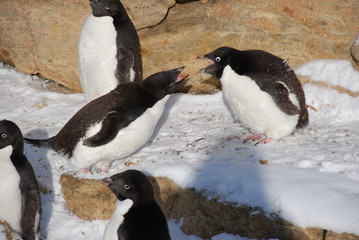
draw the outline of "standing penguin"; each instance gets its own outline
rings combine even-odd
[[[280,139],[289,135],[296,129],[304,127],[308,124],[308,112],[305,105],[305,97],[303,89],[300,82],[292,69],[288,66],[286,61],[267,52],[259,50],[240,51],[229,47],[221,47],[197,59],[209,60],[212,64],[200,71],[213,75],[221,81],[224,99],[228,106],[234,118],[254,132],[255,134],[245,139],[245,142],[252,140],[261,140],[257,143],[266,143],[274,139]],[[265,135],[263,140],[261,135]]]
[[[95,170],[107,171],[112,160],[126,157],[134,152],[147,142],[164,110],[165,104],[168,99],[170,94],[174,92],[176,86],[189,75],[179,75],[185,67],[157,73],[150,76],[141,82],[129,82],[118,85],[113,91],[88,103],[74,115],[60,131],[57,135],[49,139],[41,140],[29,139],[25,138],[25,141],[37,146],[49,148],[64,154],[69,157],[72,164],[79,168],[88,168],[95,164]]]
[[[41,209],[41,199],[37,181],[32,167],[27,158],[23,155],[24,143],[22,133],[16,124],[10,121],[2,120],[0,123],[0,190],[1,194],[0,201],[0,219],[3,219],[9,223],[12,228],[20,234],[27,240],[32,240],[37,239],[36,234],[39,228]]]
[[[140,42],[135,28],[125,9],[120,0],[90,0],[90,5],[92,9],[92,14],[88,16],[83,25],[80,34],[78,46],[78,60],[81,85],[86,96],[88,102],[110,92],[119,84],[125,82],[133,81],[137,82],[142,80],[142,61],[140,49]],[[134,58],[133,62],[128,59]]]
[[[139,171],[135,170],[127,170],[127,171],[117,174],[103,180],[116,196],[117,197],[116,208],[110,221],[106,227],[103,240],[170,240],[169,232],[166,219],[159,206],[155,201],[153,188],[151,183],[145,175]]]

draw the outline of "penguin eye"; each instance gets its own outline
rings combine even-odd
[[[127,191],[128,190],[131,188],[127,185],[124,185],[124,187]]]
[[[215,59],[216,62],[220,62],[221,60],[221,59],[218,55]]]
[[[6,138],[7,136],[8,135],[4,133],[2,134],[1,135],[2,138]]]
[[[109,10],[111,8],[108,6],[103,7],[107,10]]]

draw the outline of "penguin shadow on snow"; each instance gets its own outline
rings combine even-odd
[[[208,158],[195,177],[192,183],[193,189],[183,189],[179,187],[171,181],[167,181],[160,178],[150,178],[155,192],[156,200],[167,218],[173,218],[182,223],[181,229],[188,234],[194,234],[199,236],[204,239],[209,239],[214,236],[223,233],[237,234],[243,237],[257,238],[288,237],[286,231],[279,231],[277,225],[284,225],[283,221],[277,218],[273,214],[273,218],[267,217],[267,214],[262,211],[261,206],[251,205],[251,200],[256,202],[260,201],[262,206],[268,205],[266,194],[263,184],[264,180],[261,174],[261,167],[266,167],[259,162],[261,159],[258,147],[242,143],[242,139],[234,133],[217,140],[217,142],[208,148]],[[264,217],[266,223],[267,224],[263,224]]]
[[[52,204],[55,200],[54,191],[53,177],[52,166],[49,160],[48,155],[49,150],[45,148],[41,148],[35,147],[25,142],[24,145],[24,150],[25,154],[29,160],[32,165],[39,184],[39,186],[41,197],[42,213],[40,225],[40,229],[39,236],[41,240],[47,239],[47,233],[49,225],[50,220],[53,210]],[[44,130],[37,129],[24,134],[24,137],[37,137],[48,138],[48,133]]]
[[[156,139],[156,137],[160,131],[162,127],[170,116],[171,109],[172,109],[175,104],[179,101],[182,95],[178,94],[172,94],[168,100],[165,105],[164,110],[161,117],[158,122],[150,138],[147,142],[143,147],[145,147],[147,146]],[[142,149],[141,147],[139,150]],[[174,115],[173,117],[175,117]]]

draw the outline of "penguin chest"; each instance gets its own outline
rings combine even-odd
[[[121,226],[124,221],[124,216],[129,210],[133,204],[133,200],[127,199],[123,201],[116,200],[116,206],[115,210],[111,219],[107,225],[105,230],[103,240],[117,240],[119,239],[118,232],[119,227]]]
[[[115,73],[117,65],[117,57],[116,59],[117,51],[116,40],[117,34],[113,22],[113,18],[108,16],[100,17],[95,17],[91,14],[86,20],[83,25],[80,34],[78,46],[78,59],[81,85],[88,101],[92,100],[105,94],[114,89],[117,85],[117,80],[115,76]]]
[[[140,116],[132,122],[126,127],[120,130],[117,135],[116,138],[107,144],[97,147],[90,147],[83,145],[83,140],[82,138],[76,146],[71,160],[74,165],[80,168],[87,168],[99,161],[104,161],[104,164],[109,164],[112,160],[126,157],[134,152],[145,144],[151,136],[154,129],[164,110],[165,105],[169,97],[169,94],[156,103],[153,107],[149,108]],[[85,136],[87,138],[95,135],[100,131],[102,124],[101,122],[89,128]]]
[[[20,186],[20,177],[14,166],[11,161],[10,156],[12,153],[12,146],[8,146],[0,150],[0,190],[1,194],[0,201],[0,219],[6,220],[11,226],[15,231],[21,232],[20,222],[21,218],[21,210],[22,204]]]
[[[287,136],[293,132],[298,121],[298,115],[288,115],[282,111],[281,111],[272,98],[267,92],[261,90],[254,80],[246,76],[239,75],[228,66],[224,70],[221,80],[224,99],[230,111],[235,119],[239,121],[245,126],[257,133],[265,135],[274,139],[278,139]]]

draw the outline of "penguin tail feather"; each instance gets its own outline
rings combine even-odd
[[[24,138],[24,140],[25,142],[37,147],[51,149],[52,147],[52,143],[51,145],[52,139],[53,138],[47,139],[36,139]]]

